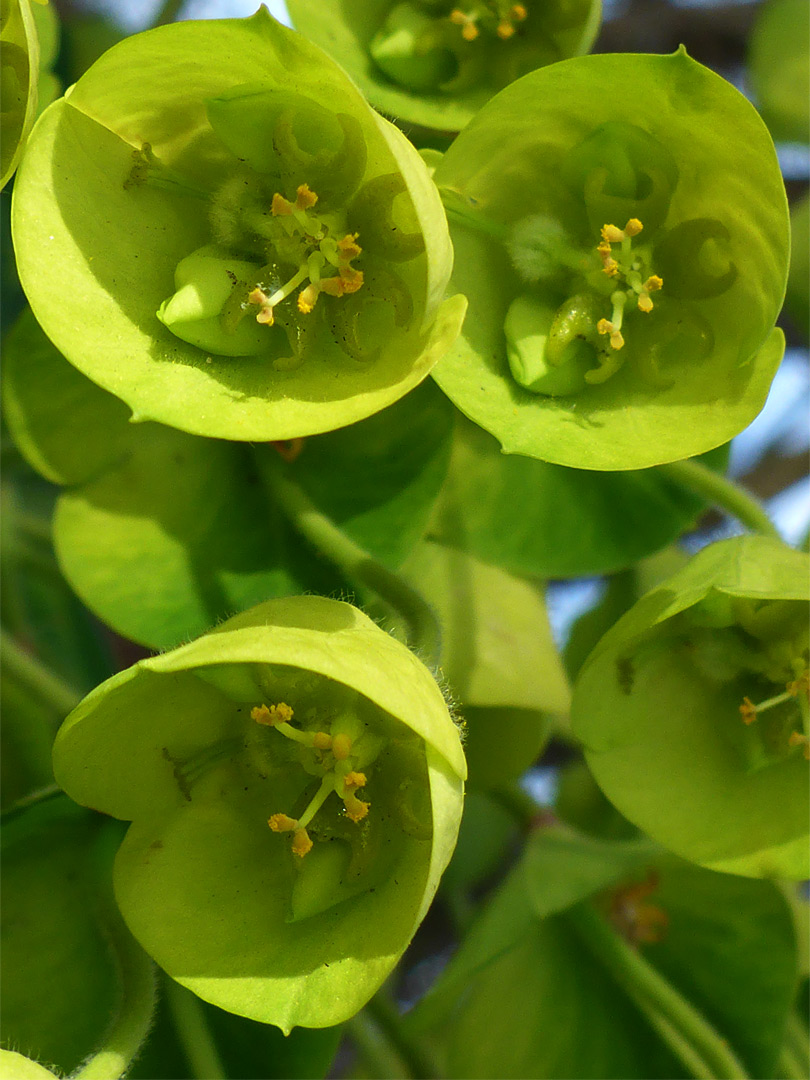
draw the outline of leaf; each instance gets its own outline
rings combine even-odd
[[[518,454],[502,454],[494,437],[459,416],[448,478],[441,494],[429,534],[447,545],[461,547],[479,558],[513,573],[553,578],[612,572],[630,565],[676,538],[697,516],[702,504],[652,469],[606,473],[561,467]],[[725,449],[712,452],[711,463],[725,459]]]

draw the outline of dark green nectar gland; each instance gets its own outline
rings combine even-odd
[[[601,239],[595,250],[599,263],[591,257],[580,257],[559,237],[552,238],[575,275],[568,285],[574,292],[559,308],[532,294],[520,294],[510,305],[504,325],[510,369],[515,380],[528,391],[546,395],[564,395],[576,393],[586,386],[603,383],[620,369],[624,361],[628,315],[635,312],[648,315],[655,309],[652,294],[662,289],[663,279],[653,272],[649,248],[633,243],[644,228],[640,219],[630,218],[623,229],[608,223],[601,228]],[[528,258],[535,263],[539,254],[545,260],[549,253],[535,250]]]
[[[345,817],[358,826],[369,814],[369,803],[358,799],[356,792],[366,786],[367,776],[360,770],[375,761],[383,747],[384,739],[364,730],[360,720],[348,713],[340,716],[329,724],[329,731],[303,730],[292,725],[293,708],[282,702],[271,706],[263,705],[251,709],[251,718],[260,725],[271,727],[301,748],[301,765],[311,775],[320,777],[320,785],[302,813],[296,819],[283,812],[274,813],[267,822],[272,832],[289,832],[293,834],[291,848],[294,855],[302,859],[313,849],[313,842],[307,828],[333,793],[342,801]]]

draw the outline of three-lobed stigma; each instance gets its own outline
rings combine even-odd
[[[276,249],[281,261],[296,264],[298,268],[289,279],[269,294],[260,282],[248,291],[247,303],[259,307],[255,320],[261,324],[274,326],[276,306],[302,286],[297,298],[297,309],[302,315],[311,313],[321,293],[339,298],[357,292],[363,284],[364,273],[351,264],[363,251],[357,243],[358,233],[348,233],[338,240],[333,236],[328,221],[313,212],[319,197],[306,183],[297,187],[295,200],[291,201],[276,191],[272,199],[270,213],[278,227]]]
[[[275,813],[267,821],[272,832],[289,832],[293,834],[291,851],[301,859],[312,850],[313,842],[307,828],[333,792],[342,800],[346,817],[357,825],[368,816],[370,804],[359,799],[356,793],[367,784],[366,774],[358,767],[372,760],[379,751],[379,742],[374,737],[362,733],[358,726],[345,718],[332,723],[330,731],[305,730],[292,726],[293,709],[283,702],[269,706],[264,704],[251,709],[251,718],[258,724],[272,728],[312,753],[307,771],[321,776],[319,788],[301,815],[296,819],[284,813]]]
[[[479,2],[467,3],[454,8],[449,15],[450,23],[460,28],[462,39],[467,42],[473,42],[481,36],[482,31],[496,34],[501,40],[506,41],[515,35],[517,27],[528,18],[527,6],[522,3],[503,2],[503,0],[479,0]]]

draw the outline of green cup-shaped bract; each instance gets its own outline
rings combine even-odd
[[[525,73],[559,60],[587,52],[593,44],[601,19],[601,0],[469,0],[348,0],[325,5],[321,0],[287,0],[294,24],[333,56],[354,77],[373,105],[388,114],[425,127],[448,132],[461,130],[496,92]]]
[[[808,877],[808,861],[808,556],[768,538],[749,536],[722,541],[703,550],[681,571],[646,595],[603,637],[582,668],[573,696],[572,727],[584,744],[587,761],[602,789],[627,818],[678,854],[712,869],[755,877]]]
[[[221,1008],[282,1028],[331,1026],[353,1016],[389,974],[428,908],[453,849],[461,815],[465,766],[459,735],[435,680],[414,655],[350,605],[324,598],[304,597],[265,602],[184,647],[143,661],[99,686],[65,721],[54,748],[55,776],[74,800],[132,823],[117,856],[114,875],[118,904],[136,939],[173,978]]]
[[[5,185],[15,170],[27,138],[37,114],[37,75],[39,67],[39,44],[29,0],[2,0],[0,11],[0,43],[2,47],[2,104],[0,114],[2,136],[0,154],[0,188]]]
[[[433,173],[450,216],[456,256],[452,285],[467,295],[471,307],[462,336],[435,370],[434,377],[462,411],[498,438],[505,450],[572,467],[603,470],[637,469],[698,454],[722,444],[746,426],[761,408],[783,348],[783,337],[773,326],[784,296],[789,243],[785,193],[770,135],[750,104],[730,85],[681,51],[670,56],[610,55],[579,57],[543,68],[513,83],[485,106],[444,155]]]
[[[425,165],[404,137],[371,110],[349,79],[325,54],[261,10],[251,19],[177,23],[126,39],[107,52],[38,122],[15,189],[13,227],[21,279],[37,319],[61,352],[85,374],[129,404],[136,419],[152,419],[195,434],[244,440],[284,439],[330,430],[366,417],[396,400],[421,381],[458,332],[465,302],[459,297],[442,302],[453,258],[444,215]]]

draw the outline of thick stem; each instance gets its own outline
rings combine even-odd
[[[367,1004],[366,1009],[397,1053],[408,1068],[408,1076],[415,1080],[432,1080],[437,1074],[435,1065],[424,1052],[421,1046],[404,1031],[399,1012],[382,989]]]
[[[370,1076],[385,1077],[389,1080],[410,1080],[410,1074],[399,1054],[371,1016],[364,1010],[346,1022],[346,1030]]]
[[[227,1080],[227,1072],[223,1064],[204,1014],[201,1001],[193,993],[167,977],[165,981],[165,993],[176,1031],[194,1077],[198,1080]]]
[[[348,578],[370,589],[406,621],[409,644],[429,667],[436,667],[439,662],[440,628],[434,612],[421,595],[396,573],[388,569],[352,540],[316,507],[299,485],[285,475],[281,461],[276,462],[267,455],[257,455],[257,465],[273,500],[283,511],[294,527],[318,550],[338,566]]]
[[[702,463],[693,459],[688,459],[657,466],[658,471],[669,477],[679,485],[691,491],[736,519],[750,530],[777,539],[781,538],[775,526],[758,500],[743,488],[712,470]]]
[[[589,903],[582,903],[569,910],[565,916],[582,940],[622,987],[671,1049],[698,1080],[748,1080],[746,1071],[728,1044],[712,1026],[635,948],[631,947]]]
[[[111,927],[114,951],[119,963],[122,988],[122,998],[119,1010],[102,1046],[79,1070],[72,1074],[71,1080],[116,1080],[125,1075],[147,1036],[151,1027],[156,1003],[156,981],[154,964],[126,928],[119,916]]]
[[[80,702],[81,695],[34,657],[19,646],[7,632],[0,630],[0,660],[6,675],[14,678],[39,700],[50,707],[63,718]]]

